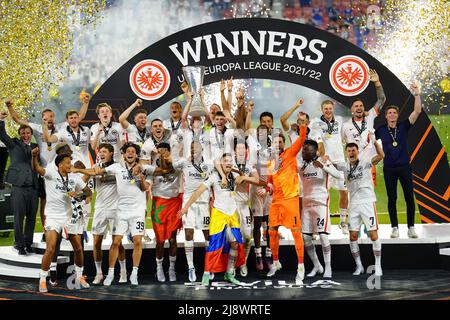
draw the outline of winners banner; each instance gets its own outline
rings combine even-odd
[[[402,82],[376,59],[360,48],[335,35],[308,25],[282,20],[258,18],[244,18],[217,21],[196,26],[173,34],[149,46],[130,59],[105,82],[91,99],[87,121],[96,121],[95,107],[98,103],[105,102],[109,104],[117,111],[121,112],[139,98],[144,99],[143,107],[151,113],[167,102],[182,94],[180,83],[184,81],[182,66],[205,65],[204,86],[232,76],[236,79],[250,78],[273,79],[297,84],[317,91],[349,107],[352,100],[359,96],[369,109],[376,100],[376,93],[374,87],[369,85],[369,69],[375,69],[380,76],[387,99],[385,106],[393,104],[400,107],[400,121],[406,119],[413,110],[414,98]],[[450,222],[449,198],[450,194],[449,178],[450,174],[447,156],[437,134],[425,112],[422,112],[409,133],[408,144],[413,169],[414,189],[423,222]],[[384,123],[384,116],[380,115],[376,120],[375,128]]]

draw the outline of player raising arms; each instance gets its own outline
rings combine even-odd
[[[277,154],[274,160],[271,161],[270,167],[272,171],[268,177],[268,185],[273,195],[271,208],[269,214],[269,226],[270,244],[273,256],[273,263],[267,276],[272,277],[281,267],[279,260],[279,246],[278,229],[281,225],[291,230],[295,243],[295,247],[298,259],[298,266],[296,278],[296,284],[302,284],[304,277],[304,253],[303,242],[300,228],[301,224],[300,220],[299,203],[299,187],[296,156],[302,147],[306,137],[307,126],[304,123],[300,128],[299,137],[290,148],[285,149],[285,139],[284,135],[280,134],[273,137],[273,146]]]
[[[375,141],[374,145],[377,153],[370,162],[359,158],[358,144],[354,143],[350,143],[346,145],[346,153],[348,160],[346,164],[336,165],[337,169],[345,173],[350,194],[349,220],[350,232],[350,249],[356,263],[356,269],[353,275],[359,275],[363,273],[364,269],[361,261],[358,240],[358,235],[362,220],[369,232],[369,236],[372,241],[373,251],[375,258],[375,276],[382,276],[381,259],[381,243],[378,237],[378,220],[376,212],[376,196],[374,191],[374,187],[371,175],[372,166],[376,165],[384,158],[384,154],[380,146],[375,140],[373,131],[370,138]]]
[[[332,100],[324,100],[321,104],[322,115],[318,118],[312,120],[310,126],[311,129],[310,138],[314,139],[319,144],[319,155],[321,156],[328,155],[333,164],[341,163],[345,162],[343,149],[341,132],[343,123],[342,117],[334,115],[335,106]],[[333,178],[330,181],[330,187],[339,190],[340,225],[339,225],[344,235],[348,234],[348,227],[345,222],[347,213],[348,203],[348,192],[345,183],[345,178],[341,172],[341,176],[338,180]]]
[[[107,227],[113,233],[117,213],[118,197],[116,179],[115,175],[111,174],[104,175],[95,177],[94,182],[96,193],[96,197],[94,215],[92,223],[93,245],[94,246],[93,253],[96,270],[96,275],[93,284],[96,285],[101,283],[103,279],[102,264],[102,242],[107,233]],[[103,168],[111,166],[115,163],[114,159],[115,149],[111,144],[103,143],[98,146],[98,156],[101,162],[94,167]],[[119,283],[127,283],[127,278],[125,250],[122,244],[120,244],[118,255],[120,267],[120,278]]]
[[[39,148],[32,149],[32,166],[34,171],[44,177],[47,197],[46,208],[46,219],[44,229],[46,236],[46,249],[43,257],[40,275],[39,288],[39,292],[47,292],[47,287],[46,280],[51,262],[54,255],[58,237],[62,232],[72,214],[72,197],[87,197],[92,195],[91,191],[80,177],[71,173],[73,168],[71,162],[71,156],[67,154],[61,154],[56,157],[55,162],[56,167],[51,165],[44,169],[39,163]],[[69,239],[73,247],[76,273],[76,281],[80,284],[82,288],[89,288],[89,284],[85,280],[83,276],[83,263],[84,263],[81,239],[78,235],[70,235]],[[75,192],[76,188],[82,190],[82,195]]]
[[[91,162],[90,162],[88,146],[90,142],[90,130],[88,127],[80,125],[81,118],[78,112],[74,110],[69,110],[66,114],[66,120],[68,125],[64,127],[61,127],[59,131],[53,134],[49,133],[48,126],[43,119],[42,126],[44,141],[50,143],[63,142],[67,143],[73,152],[72,156],[74,161],[81,161],[85,167],[90,167]]]
[[[332,278],[331,259],[331,246],[328,237],[330,230],[329,196],[328,185],[329,175],[339,179],[340,173],[330,162],[319,159],[317,155],[318,145],[314,140],[306,140],[302,149],[302,166],[300,170],[300,176],[302,181],[303,191],[303,202],[301,220],[302,218],[302,230],[305,248],[314,265],[312,272],[308,274],[308,277],[312,277],[319,273],[324,273],[324,278]],[[318,259],[312,239],[313,233],[319,233],[325,264],[325,273]]]
[[[138,270],[142,253],[142,238],[144,234],[146,203],[145,191],[149,187],[149,183],[145,180],[145,176],[141,173],[137,174],[132,170],[138,165],[138,156],[140,152],[139,146],[133,143],[127,142],[122,146],[121,150],[123,154],[124,164],[116,163],[103,168],[96,168],[85,170],[76,169],[73,171],[89,175],[100,175],[111,174],[115,175],[118,196],[117,215],[113,229],[113,241],[110,249],[109,258],[109,269],[108,274],[103,284],[108,287],[114,279],[114,268],[118,257],[119,249],[123,237],[130,229],[133,241],[133,270],[130,277],[131,286],[135,288],[138,284]],[[155,173],[156,168],[148,169],[148,173]]]
[[[136,144],[141,148],[146,140],[150,137],[151,133],[149,126],[147,124],[148,120],[147,118],[148,114],[146,110],[142,108],[143,103],[141,99],[138,99],[119,116],[119,121],[126,134],[125,140],[128,142],[132,142]],[[134,124],[130,124],[127,119],[135,108],[139,108],[134,112]]]
[[[205,258],[205,268],[202,280],[202,285],[209,285],[210,276],[210,272],[216,273],[226,271],[224,279],[232,283],[237,284],[241,283],[234,277],[235,268],[241,266],[245,261],[245,255],[243,247],[243,239],[240,231],[239,216],[237,212],[237,206],[234,198],[236,193],[235,188],[236,184],[244,182],[249,179],[232,172],[232,165],[233,161],[230,154],[223,154],[220,164],[227,181],[227,186],[222,186],[222,178],[218,172],[214,171],[206,181],[201,184],[178,213],[180,217],[187,214],[190,208],[201,196],[206,191],[212,188],[214,199],[213,207],[211,211],[210,228],[210,244],[207,250]]]

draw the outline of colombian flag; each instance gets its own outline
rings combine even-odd
[[[210,229],[209,246],[206,251],[205,262],[205,271],[215,273],[224,272],[227,270],[228,256],[230,249],[230,245],[227,241],[227,229],[230,229],[231,233],[239,245],[238,250],[238,254],[235,266],[236,268],[245,263],[245,256],[242,236],[240,230],[239,218],[236,211],[232,216],[223,213],[215,208],[213,208],[211,212]]]

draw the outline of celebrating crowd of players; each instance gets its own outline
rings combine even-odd
[[[132,286],[137,286],[148,200],[152,200],[151,217],[156,243],[157,280],[161,282],[167,281],[163,266],[165,240],[169,240],[169,281],[176,281],[177,233],[183,228],[189,281],[196,282],[196,269],[194,265],[194,230],[202,230],[205,240],[206,255],[202,283],[207,286],[215,273],[225,272],[225,280],[238,284],[236,268],[243,278],[248,275],[247,260],[253,239],[257,270],[263,270],[265,261],[269,278],[281,269],[279,254],[280,225],[291,230],[298,259],[296,284],[302,284],[305,275],[304,249],[315,265],[307,276],[312,277],[322,273],[325,278],[332,278],[330,235],[329,187],[340,191],[340,228],[344,234],[350,233],[350,248],[356,264],[355,276],[364,272],[358,248],[358,234],[363,223],[372,241],[376,275],[381,277],[381,244],[377,234],[378,226],[373,179],[375,166],[384,158],[384,151],[375,139],[374,120],[379,114],[386,100],[377,72],[370,70],[370,79],[376,89],[377,101],[367,112],[362,100],[356,98],[351,105],[352,117],[347,123],[334,114],[334,103],[329,100],[322,101],[320,118],[312,119],[303,111],[298,112],[296,122],[289,124],[288,119],[305,103],[301,98],[280,119],[283,129],[273,128],[273,114],[264,111],[259,117],[260,123],[256,129],[251,127],[253,101],[246,101],[242,88],[237,91],[237,111],[231,112],[233,79],[221,82],[221,107],[214,103],[205,117],[189,117],[193,94],[184,82],[182,86],[187,102],[184,108],[177,102],[171,103],[169,120],[153,119],[149,125],[147,112],[139,99],[123,112],[118,122],[112,122],[112,108],[106,103],[97,104],[96,111],[99,121],[90,128],[81,125],[90,96],[83,96],[84,106],[80,112],[68,111],[64,123],[56,124],[54,111],[47,109],[42,112],[42,125],[32,124],[18,116],[11,101],[7,102],[8,110],[14,120],[33,133],[39,148],[32,149],[32,169],[42,177],[41,216],[45,231],[46,250],[42,260],[39,287],[40,292],[47,292],[47,279],[50,269],[56,267],[55,260],[62,237],[69,239],[73,247],[77,280],[84,289],[89,287],[83,272],[83,234],[86,230],[92,191],[97,191],[92,226],[96,275],[92,284],[109,286],[113,283],[116,261],[120,263],[120,284],[128,281],[122,237],[127,236],[133,241],[132,270],[129,280]],[[101,244],[109,229],[112,236],[107,277],[103,277]],[[410,90],[416,98],[415,110],[410,117],[410,124],[414,122],[420,112],[420,101],[418,87],[413,85]],[[312,241],[317,234],[322,246],[325,267],[319,261]],[[91,166],[89,146],[96,151],[95,165]],[[263,260],[261,238],[267,241]],[[388,106],[384,112],[396,110],[398,118],[398,107]],[[285,132],[290,140],[291,147],[286,147]],[[392,136],[392,147],[397,147],[396,137]],[[133,114],[133,124],[127,120]],[[57,281],[51,275],[51,285]],[[1,113],[0,121],[8,114]]]

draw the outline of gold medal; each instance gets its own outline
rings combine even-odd
[[[48,151],[52,151],[52,147],[50,146],[48,146],[47,149]]]
[[[234,197],[236,196],[236,191],[231,191],[231,196]]]
[[[397,141],[395,141],[392,143],[393,147],[397,147],[398,145]]]
[[[206,173],[205,172],[201,172],[200,175],[202,178],[206,178]]]
[[[140,142],[138,144],[141,149],[143,145],[143,144],[144,143]]]
[[[332,134],[328,133],[324,136],[328,139],[332,138]]]
[[[136,180],[135,182],[135,179],[131,179],[130,182],[131,184],[135,184]]]
[[[80,146],[76,146],[75,148],[78,152],[80,150]]]

